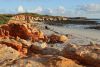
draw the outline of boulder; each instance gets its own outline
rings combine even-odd
[[[50,39],[50,43],[55,43],[59,42],[59,36],[54,34],[53,34],[48,38]]]
[[[31,37],[31,33],[30,29],[29,29],[23,24],[18,24],[12,23],[10,24],[2,25],[0,28],[6,31],[8,31],[10,36],[17,37],[17,36],[23,39],[29,39],[30,35]],[[27,25],[27,24],[26,23],[26,25]]]
[[[8,47],[10,47],[18,51],[22,57],[28,53],[28,46],[25,45],[19,41],[18,41],[14,39],[8,38],[6,39],[0,38],[0,44],[4,44]]]
[[[47,47],[47,43],[43,42],[36,42],[32,44],[30,48],[32,52],[33,51],[40,51],[46,48]]]
[[[64,35],[59,35],[53,34],[48,38],[50,39],[50,43],[61,43],[68,42],[68,37],[67,37]]]
[[[93,67],[91,66],[95,67],[99,67],[100,65],[100,58],[99,60],[100,56],[99,58],[100,54],[98,52],[99,49],[96,49],[96,47],[93,46],[95,45],[80,45],[82,46],[75,45],[77,46],[71,45],[69,45],[65,47],[62,52],[64,57],[71,58],[71,59],[76,60],[81,64],[84,64],[82,65]],[[95,52],[95,48],[96,50]],[[99,46],[98,45],[98,47],[99,47]]]
[[[22,63],[19,59],[17,62],[19,63],[13,65],[13,66],[16,65],[14,66],[19,65],[23,65],[24,67],[28,66],[33,67],[83,67],[83,66],[78,64],[74,61],[70,59],[65,58],[61,56],[45,55],[35,55],[33,56],[26,59],[25,60],[24,58]]]
[[[20,58],[20,53],[16,50],[10,47],[8,47],[4,44],[0,44],[0,66],[2,67],[13,62],[15,60],[16,60]]]
[[[16,37],[14,38],[20,37],[22,39],[28,40],[32,40],[33,42],[43,40],[41,41],[46,41],[46,37],[45,39],[46,36],[44,36],[43,32],[38,30],[37,28],[33,27],[28,23],[8,23],[10,24],[5,24],[0,26],[0,35],[1,37],[5,36],[12,37]]]
[[[60,42],[64,42],[68,41],[68,37],[64,36],[66,35],[61,35],[59,40]]]
[[[11,47],[16,50],[21,51],[22,49],[22,44],[13,39],[9,40],[11,39],[1,39],[0,42],[0,44],[4,44],[9,47]]]

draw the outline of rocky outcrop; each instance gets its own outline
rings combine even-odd
[[[30,24],[26,24],[28,23],[24,24],[14,23],[9,23],[11,24],[6,24],[1,26],[0,28],[1,30],[0,34],[2,34],[0,36],[5,36],[16,37],[14,38],[20,37],[21,39],[30,40],[34,41],[45,40],[45,36],[41,33],[43,32],[41,32],[37,29],[33,27],[30,27]]]
[[[28,40],[32,40],[33,42],[37,41],[41,41],[39,40],[47,42],[50,40],[50,42],[54,43],[59,42],[64,42],[68,40],[68,38],[66,36],[62,35],[54,35],[48,36],[44,35],[44,33],[36,28],[37,27],[33,27],[28,23],[19,23],[21,24],[17,23],[11,23],[3,25],[0,27],[1,33],[0,31],[1,36],[0,34],[1,38],[2,36],[5,37],[3,36],[14,37],[16,38],[19,37],[22,39]]]
[[[31,33],[30,29],[28,29],[27,25],[23,24],[17,24],[13,23],[11,24],[7,24],[0,27],[2,29],[5,31],[9,32],[9,35],[14,37],[18,37],[17,36],[23,39],[29,39],[30,35],[31,37]],[[5,32],[4,34],[6,35]],[[2,31],[2,33],[3,33],[3,32]]]
[[[10,47],[7,47],[6,44],[0,44],[0,67],[2,67],[8,64],[10,64],[15,60],[19,59],[20,53],[14,49]]]
[[[99,54],[100,52],[99,52],[100,51],[100,49],[97,48],[100,48],[100,46],[99,45],[95,45],[96,47],[93,46],[94,45],[78,46],[79,45],[75,46],[75,45],[70,45],[64,48],[63,52],[64,53],[63,56],[67,57],[67,58],[70,58],[74,60],[76,60],[82,64],[84,65],[91,66],[92,67],[93,66],[93,67],[99,67],[100,66],[100,54]],[[95,52],[96,51],[96,52]],[[99,52],[99,53],[98,53]]]
[[[3,38],[0,38],[0,43],[1,45],[4,44],[8,47],[10,47],[19,52],[21,54],[19,55],[23,55],[22,56],[27,54],[27,46],[22,43],[21,41],[17,41],[16,39],[12,38],[5,38],[7,39]]]
[[[54,44],[50,47],[48,47],[39,52],[38,50],[38,52],[45,55],[56,55],[63,56],[70,59],[75,60],[80,64],[81,64],[87,67],[89,66],[92,67],[99,67],[100,65],[100,51],[99,53],[100,49],[97,48],[100,48],[100,46],[99,45],[95,45],[95,47],[92,45],[81,46],[73,44]]]
[[[32,57],[28,58],[27,59],[29,60],[24,59],[16,61],[18,63],[14,64],[16,66],[20,65],[18,66],[24,66],[25,67],[25,66],[29,67],[27,66],[32,67],[84,67],[81,65],[79,65],[75,62],[69,59],[65,58],[61,56],[57,56],[47,55],[33,55]],[[13,66],[13,65],[12,65],[12,66]]]
[[[92,44],[84,46],[80,45],[70,44],[68,43],[69,39],[67,36],[58,34],[53,34],[48,36],[44,34],[41,30],[42,29],[39,29],[35,26],[30,23],[26,22],[17,22],[10,20],[12,21],[7,23],[9,24],[6,24],[0,25],[0,66],[9,66],[24,67],[25,64],[25,66],[36,67],[69,67],[82,67],[84,66],[89,67],[87,66],[94,67],[100,67],[100,46],[98,45]],[[11,60],[11,64],[10,62]],[[24,62],[21,62],[22,61]],[[4,64],[5,63],[7,64]]]
[[[21,23],[11,22],[11,23],[0,25],[0,43],[1,45],[5,44],[6,46],[11,48],[17,51],[21,57],[23,57],[27,55],[27,54],[31,54],[28,52],[36,51],[40,51],[48,47],[47,44],[49,41],[49,40],[52,41],[48,36],[44,35],[44,33],[38,29],[34,26],[33,26],[29,23]],[[2,57],[2,54],[1,55]]]
[[[35,16],[24,14],[26,15],[22,14],[18,14],[20,15],[16,15],[10,19],[9,23],[15,22],[16,23],[20,23],[17,21],[20,21],[22,23],[29,23],[42,22],[48,22],[55,21],[53,22],[57,21],[61,22],[62,21],[67,21],[69,19],[66,17],[59,17],[55,16],[57,17],[49,16]]]

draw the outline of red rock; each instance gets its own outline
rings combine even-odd
[[[17,38],[15,37],[20,37],[20,38],[28,40],[26,39],[30,39],[30,38],[32,35],[30,28],[29,30],[26,23],[26,25],[24,24],[16,24],[12,23],[10,24],[9,24],[1,26],[1,29],[3,29],[3,31],[8,31],[5,33],[6,32],[1,32],[1,35],[5,34],[6,35],[10,34],[9,35],[11,36]],[[8,32],[9,32],[9,33],[8,34]]]
[[[27,48],[23,48],[22,51],[22,53],[26,55],[28,53],[28,49]]]
[[[59,36],[57,35],[53,34],[49,37],[50,39],[51,44],[52,43],[55,43],[59,42]]]
[[[55,43],[62,42],[62,43],[69,40],[68,39],[66,36],[62,35],[57,35],[53,34],[49,37],[50,39],[51,44],[52,43]]]
[[[8,41],[1,41],[0,43],[3,44],[5,44],[9,47],[11,47],[19,51],[23,50],[22,49],[22,44],[19,43],[15,41],[14,42]]]

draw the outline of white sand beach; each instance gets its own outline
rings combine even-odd
[[[75,44],[86,45],[90,43],[92,41],[94,43],[100,44],[100,31],[99,30],[89,29],[75,28],[69,28],[61,26],[45,25],[47,26],[52,30],[57,32],[61,34],[71,34],[72,36],[70,40],[70,42]],[[44,31],[49,33],[48,34],[52,33],[52,32],[47,30],[48,31]]]

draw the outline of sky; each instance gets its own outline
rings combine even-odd
[[[21,13],[27,12],[32,13],[36,13],[48,15],[60,16],[73,17],[82,17],[95,18],[99,18],[100,20],[100,0],[0,0],[0,12],[1,14],[4,13],[10,14]]]

